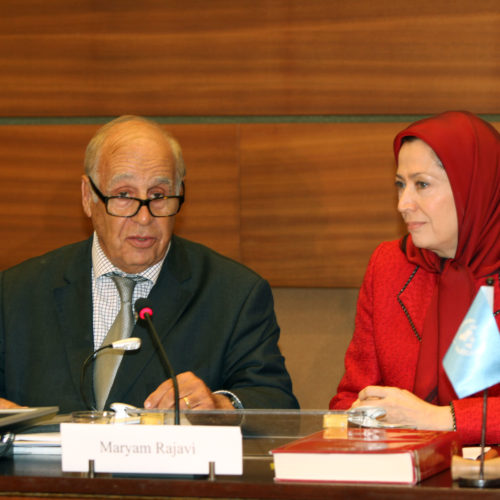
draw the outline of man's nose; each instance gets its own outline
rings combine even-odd
[[[136,215],[135,214],[134,219],[138,222],[142,224],[149,224],[154,217],[150,212],[148,206],[144,205],[140,207],[140,208]]]

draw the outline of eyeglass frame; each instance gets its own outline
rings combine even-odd
[[[169,195],[158,198],[142,199],[134,197],[112,196],[105,196],[96,185],[90,176],[87,176],[93,190],[98,197],[104,204],[106,209],[106,213],[111,216],[117,217],[130,218],[136,216],[142,207],[142,206],[146,206],[151,216],[156,217],[172,217],[179,213],[180,210],[185,198],[185,186],[183,181],[181,184],[183,194],[179,195]],[[127,199],[134,200],[139,202],[139,206],[134,214],[125,216],[123,215],[118,215],[110,213],[108,209],[108,201],[111,199]],[[150,203],[161,199],[179,199],[179,205],[177,210],[175,213],[168,215],[157,215],[153,214],[150,207]]]

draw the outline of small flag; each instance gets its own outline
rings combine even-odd
[[[470,308],[460,326],[443,360],[443,366],[454,389],[459,398],[463,398],[492,386],[500,382],[500,333],[492,309],[492,297],[493,287],[481,286]]]

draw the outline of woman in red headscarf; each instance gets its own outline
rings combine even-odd
[[[449,112],[413,123],[395,137],[394,148],[397,163],[396,184],[399,199],[398,209],[407,225],[408,233],[402,240],[380,244],[371,258],[358,299],[355,331],[345,357],[346,370],[329,408],[338,409],[369,405],[385,408],[387,423],[413,426],[421,429],[458,430],[464,444],[478,443],[480,439],[482,410],[481,394],[459,400],[442,367],[442,361],[480,286],[489,284],[494,286],[494,314],[500,328],[500,135],[490,124],[467,112]],[[500,383],[489,388],[487,435],[488,443],[500,443]]]

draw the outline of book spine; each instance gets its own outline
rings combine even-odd
[[[419,482],[450,467],[452,456],[458,453],[460,449],[458,438],[454,433],[447,433],[442,436],[431,443],[426,444],[412,451],[415,470],[416,481]]]

